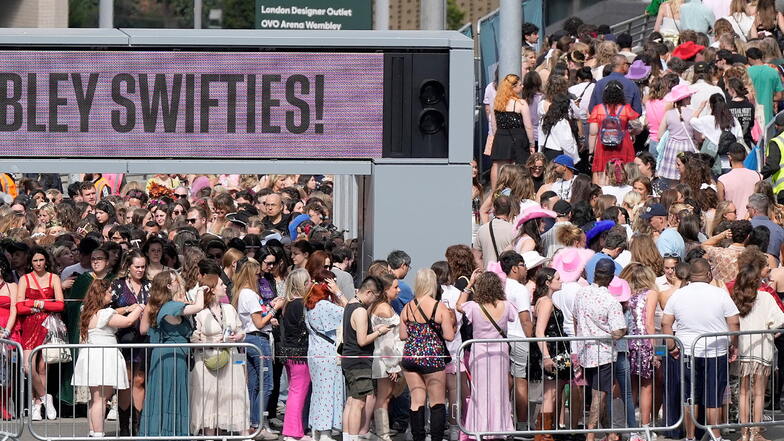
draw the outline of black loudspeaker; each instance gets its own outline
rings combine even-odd
[[[435,53],[385,53],[384,74],[384,116],[383,139],[383,158],[448,158],[448,137],[449,55],[446,51]]]

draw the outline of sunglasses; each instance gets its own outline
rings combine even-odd
[[[194,218],[193,218],[189,218],[185,220],[190,224],[194,224],[199,220]]]
[[[183,199],[188,197],[188,194],[176,194],[174,195],[178,197],[178,198]]]

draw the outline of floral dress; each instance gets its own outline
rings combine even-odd
[[[639,376],[645,379],[652,379],[653,371],[653,347],[650,339],[632,339],[628,341],[629,349],[630,367],[632,376]],[[646,335],[646,326],[645,319],[647,311],[646,305],[649,289],[641,292],[633,294],[629,301],[629,306],[632,316],[631,324],[628,335]]]
[[[306,312],[306,324],[309,332],[307,356],[311,357],[308,362],[311,378],[312,390],[310,402],[309,421],[311,428],[318,431],[328,431],[334,428],[339,430],[342,426],[342,415],[344,403],[344,381],[340,365],[336,362],[337,354],[334,342],[336,337],[336,330],[342,322],[344,308],[325,300],[320,300],[313,309]],[[332,339],[330,343],[325,337]]]

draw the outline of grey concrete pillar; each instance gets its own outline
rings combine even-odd
[[[420,29],[425,30],[444,30],[446,27],[446,0],[420,0]]]
[[[100,0],[99,7],[99,27],[104,28],[113,28],[113,18],[114,0]]]
[[[374,30],[389,30],[390,7],[389,0],[375,0],[373,12],[374,16]]]
[[[500,33],[501,37],[499,40],[499,78],[504,78],[505,75],[510,74],[520,75],[521,71],[522,55],[521,56],[522,40],[521,30],[522,22],[522,9],[520,0],[500,0]]]
[[[194,29],[202,29],[202,20],[203,0],[194,0],[193,12],[194,20]]]

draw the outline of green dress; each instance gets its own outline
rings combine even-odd
[[[189,412],[189,350],[176,345],[189,342],[193,329],[190,321],[182,315],[185,304],[181,302],[170,301],[162,306],[156,318],[157,327],[149,329],[150,343],[172,343],[172,348],[155,347],[151,353],[145,398],[140,424],[139,436],[189,436],[190,417]],[[163,319],[167,316],[178,316],[182,318],[181,324],[173,325]]]
[[[92,283],[96,279],[93,271],[79,275],[70,289],[66,291],[64,296],[66,300],[65,309],[63,313],[63,320],[68,330],[68,344],[80,344],[80,321],[81,309],[83,305],[82,301],[85,297]],[[59,397],[61,401],[67,404],[76,404],[74,393],[74,389],[71,383],[71,378],[73,374],[73,363],[61,364],[61,374],[59,379],[56,375],[49,375],[60,381],[59,386],[60,392]],[[107,274],[103,279],[110,280],[114,279],[114,274]],[[72,350],[73,361],[76,361],[78,354],[76,350]]]

